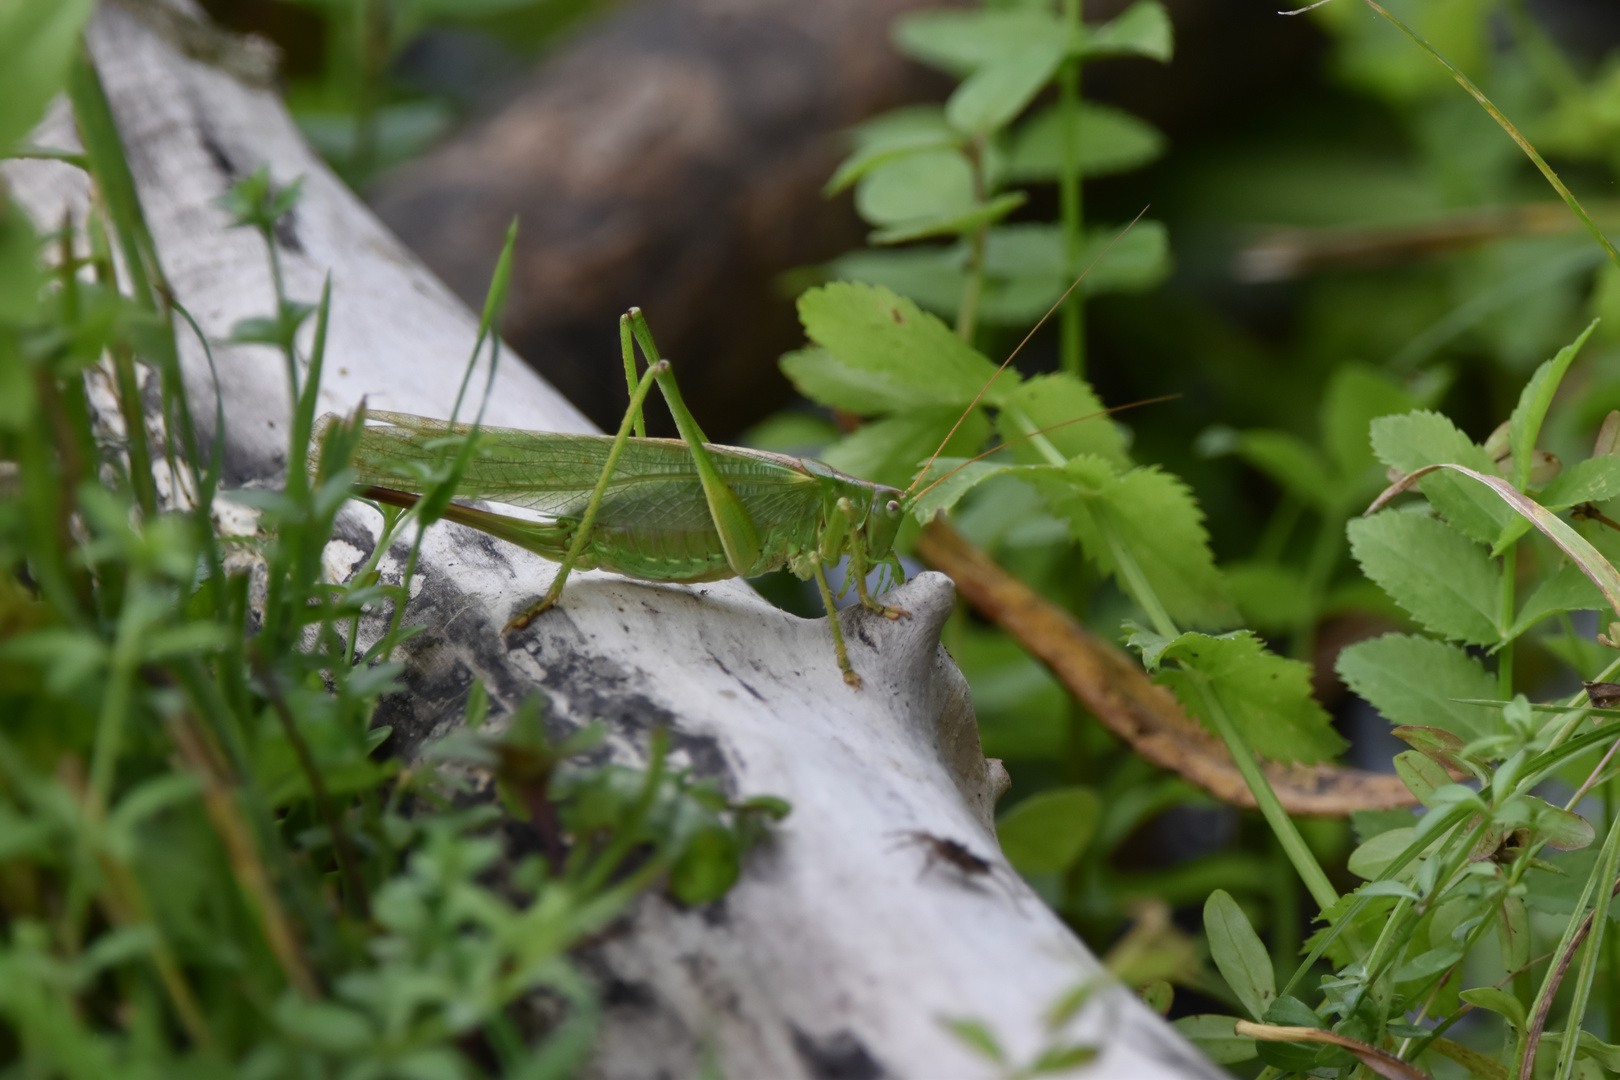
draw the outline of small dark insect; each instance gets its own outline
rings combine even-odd
[[[1583,682],[1589,701],[1594,707],[1607,709],[1620,707],[1620,683],[1606,682]]]
[[[894,847],[908,846],[921,847],[926,853],[923,866],[918,875],[919,879],[937,864],[944,863],[952,867],[965,879],[971,882],[981,878],[994,879],[1016,900],[1017,895],[1003,875],[1009,873],[1005,868],[979,855],[960,842],[921,830],[903,830],[890,834],[897,838]]]

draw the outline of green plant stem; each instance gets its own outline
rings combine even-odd
[[[1065,246],[1066,278],[1073,280],[1079,272],[1079,262],[1084,244],[1081,180],[1078,143],[1080,58],[1076,55],[1065,60],[1059,70],[1059,102],[1062,136],[1058,190],[1061,220]],[[1081,290],[1074,290],[1063,302],[1060,326],[1060,347],[1061,369],[1077,376],[1084,376],[1084,300]],[[1063,17],[1070,41],[1077,41],[1082,31],[1079,0],[1063,0]]]
[[[1603,1037],[1612,1042],[1620,1035],[1620,987],[1616,986],[1620,978],[1620,936],[1610,935],[1606,942],[1608,958],[1605,968],[1604,995],[1604,1010],[1608,1026]],[[1604,797],[1606,826],[1612,832],[1620,816],[1620,777],[1613,777],[1606,783]]]
[[[1325,910],[1338,900],[1338,895],[1261,770],[1256,758],[1206,675],[1196,669],[1183,667],[1205,702],[1206,712],[1255,798],[1257,805],[1295,869],[1320,908]],[[1172,638],[1179,636],[1180,632],[1127,546],[1121,540],[1111,518],[1103,507],[1098,507],[1095,512],[1099,526],[1108,538],[1109,549],[1130,592],[1141,605],[1159,634]]]
[[[1515,601],[1515,586],[1517,567],[1517,544],[1506,549],[1502,556],[1502,588],[1499,620],[1503,628],[1512,626]],[[1497,655],[1498,694],[1504,700],[1512,699],[1513,691],[1514,642],[1510,640],[1502,646]]]
[[[260,658],[255,657],[256,673],[311,788],[311,794],[318,810],[329,831],[336,860],[348,891],[348,899],[353,912],[363,918],[369,914],[369,895],[359,865],[359,858],[343,826],[342,817],[327,791],[322,773],[299,727],[297,720],[280,691],[275,675]]]
[[[1592,906],[1589,919],[1571,918],[1553,954],[1554,958],[1528,1014],[1531,1018],[1530,1029],[1520,1033],[1516,1057],[1518,1061],[1517,1076],[1522,1080],[1530,1080],[1546,1019],[1582,933],[1587,934],[1588,955],[1580,970],[1569,1014],[1557,1077],[1570,1077],[1578,1044],[1576,1037],[1596,972],[1596,961],[1606,927],[1608,910],[1615,888],[1616,868],[1620,861],[1620,830],[1612,821],[1603,847],[1574,910],[1577,914]]]
[[[1446,68],[1456,80],[1485,110],[1519,146],[1605,251],[1616,266],[1620,268],[1620,253],[1591,219],[1584,208],[1533,146],[1476,85],[1460,70],[1403,22],[1374,0],[1364,0],[1374,10],[1396,26]]]
[[[1248,785],[1259,808],[1319,909],[1326,910],[1338,901],[1338,895],[1260,769],[1256,757],[1205,675],[1193,669],[1184,669],[1198,687],[1213,725],[1232,755],[1235,764]]]

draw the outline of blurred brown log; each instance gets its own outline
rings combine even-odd
[[[478,307],[508,222],[520,218],[520,236],[504,330],[511,345],[598,424],[612,430],[626,405],[618,370],[616,316],[632,304],[645,308],[662,350],[675,361],[688,402],[712,438],[722,439],[787,399],[788,387],[775,368],[778,355],[803,340],[776,277],[784,270],[824,260],[861,244],[863,231],[846,198],[828,203],[819,192],[844,150],[838,132],[879,111],[946,91],[947,83],[900,58],[889,41],[895,16],[936,0],[647,0],[626,6],[551,56],[507,103],[428,155],[378,183],[371,200],[376,213],[462,298]]]

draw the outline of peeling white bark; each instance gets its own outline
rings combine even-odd
[[[409,693],[388,701],[386,717],[409,755],[458,723],[472,679],[485,681],[496,723],[536,689],[552,703],[547,722],[564,728],[602,720],[619,757],[638,761],[654,724],[671,728],[675,763],[716,779],[733,795],[779,794],[795,806],[770,843],[750,855],[741,883],[723,902],[690,911],[650,897],[631,916],[628,929],[582,959],[606,988],[607,1024],[592,1072],[606,1079],[694,1075],[708,1046],[728,1078],[986,1078],[996,1071],[941,1027],[944,1018],[979,1020],[1022,1062],[1046,1044],[1041,1014],[1066,989],[1099,975],[1100,964],[1000,859],[991,814],[1006,775],[982,757],[966,683],[937,640],[955,593],[942,575],[921,574],[894,597],[916,617],[892,623],[857,609],[840,614],[865,689],[850,690],[836,670],[827,626],[778,612],[737,581],[690,587],[647,585],[596,572],[574,575],[559,607],[506,639],[498,629],[549,584],[554,565],[471,531],[444,524],[429,532],[407,620],[430,628],[406,647]],[[265,256],[255,234],[231,229],[214,202],[233,179],[267,162],[279,182],[304,177],[305,195],[281,240],[289,293],[313,301],[329,272],[334,286],[323,407],[347,412],[364,396],[374,407],[437,416],[446,414],[475,334],[475,319],[413,260],[306,148],[277,99],[181,55],[121,8],[100,10],[90,36],[167,274],[179,298],[217,344],[236,320],[265,313],[273,302]],[[288,401],[281,362],[268,349],[215,346],[228,421],[229,481],[273,481],[282,468]],[[1134,1078],[1223,1076],[1131,995],[1116,987],[1101,992],[1061,1037],[1095,1043],[1102,1054],[1085,1076]],[[519,362],[500,370],[488,422],[559,431],[588,430],[583,417]],[[85,202],[82,176],[53,162],[9,162],[2,171],[20,202],[46,227]],[[998,868],[988,877],[933,860],[916,831],[961,844]],[[357,506],[341,518],[344,563],[375,546],[377,516]],[[196,402],[213,395],[200,347],[183,340],[183,366]],[[60,109],[36,139],[60,146],[74,142],[70,119]]]

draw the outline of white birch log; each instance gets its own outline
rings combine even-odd
[[[1123,987],[1107,986],[1058,1034],[1046,1031],[1042,1012],[1076,983],[1104,979],[1099,962],[1003,861],[995,842],[992,811],[1006,774],[982,756],[966,682],[938,642],[955,594],[947,578],[922,573],[894,596],[915,618],[893,622],[855,610],[840,615],[865,689],[852,691],[838,676],[827,625],[778,612],[739,581],[692,587],[650,585],[595,572],[574,575],[559,607],[507,638],[499,628],[545,589],[556,567],[530,554],[453,525],[429,531],[406,619],[429,628],[406,645],[409,693],[388,700],[387,716],[408,756],[458,724],[472,679],[485,681],[495,724],[536,689],[550,700],[549,723],[565,728],[602,720],[621,759],[641,761],[653,725],[671,729],[674,763],[718,780],[731,795],[780,794],[795,806],[770,843],[750,854],[740,884],[721,902],[691,911],[650,896],[629,916],[626,930],[581,959],[604,988],[605,1024],[591,1073],[610,1079],[694,1075],[709,1052],[729,1078],[989,1078],[999,1071],[944,1028],[945,1019],[977,1020],[1021,1063],[1055,1040],[1095,1044],[1100,1055],[1084,1076],[1136,1078],[1223,1076]],[[119,6],[103,6],[89,34],[169,281],[214,343],[225,407],[229,483],[274,482],[282,469],[289,400],[280,357],[263,348],[220,345],[238,319],[266,314],[274,302],[264,250],[253,232],[231,229],[215,201],[233,180],[267,162],[278,183],[304,178],[304,196],[280,238],[288,293],[312,302],[330,273],[333,295],[323,407],[343,413],[365,398],[373,407],[442,417],[448,413],[477,322],[307,149],[276,97],[183,55],[163,36]],[[581,414],[510,356],[499,372],[487,422],[554,431],[589,430]],[[45,228],[84,208],[84,178],[60,163],[6,162],[3,173],[19,201]],[[343,573],[376,543],[378,518],[357,507],[340,518],[344,540],[329,551],[331,568]],[[991,874],[972,874],[935,859],[913,832],[951,841],[992,862]],[[195,402],[209,403],[214,393],[198,343],[182,339],[183,368]],[[46,145],[73,146],[71,119],[60,107],[35,138]],[[382,563],[399,580],[402,549]],[[211,438],[211,409],[197,408]]]

